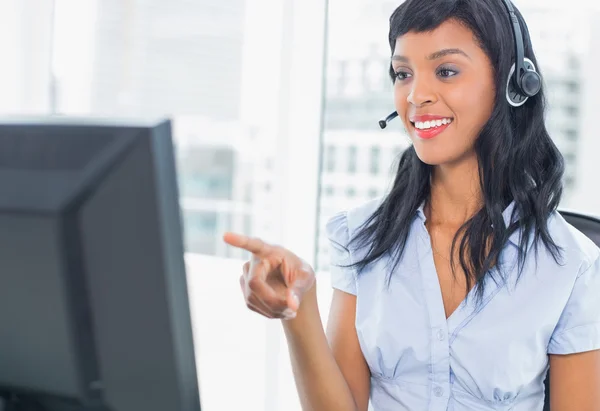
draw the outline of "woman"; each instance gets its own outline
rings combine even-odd
[[[544,380],[549,366],[551,370],[551,411],[600,409],[600,250],[556,213],[562,190],[563,159],[545,129],[543,89],[519,107],[507,103],[506,88],[515,53],[510,21],[502,0],[406,0],[390,18],[391,68],[396,110],[413,143],[402,156],[393,187],[386,197],[334,216],[326,226],[332,246],[332,273],[334,292],[326,334],[322,329],[316,299],[313,269],[288,250],[236,234],[226,233],[225,242],[252,252],[254,258],[245,264],[241,284],[249,308],[269,318],[282,318],[300,398],[305,410],[368,410],[369,399],[375,411],[424,410],[543,410]],[[525,22],[517,11],[527,57],[537,66]]]

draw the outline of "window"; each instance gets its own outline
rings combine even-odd
[[[381,158],[380,160],[381,149],[378,147],[372,147],[371,149],[370,168],[370,172],[375,175],[380,173],[380,164]]]
[[[574,164],[575,162],[575,154],[571,152],[563,155],[563,156],[565,160],[566,164]]]
[[[226,218],[226,214],[220,214],[213,212],[190,211],[183,214],[183,221],[185,232],[185,236],[186,248],[188,252],[203,254],[214,254],[216,245],[213,236],[214,231],[217,229],[219,219]]]
[[[251,216],[247,215],[245,216],[244,217],[244,233],[247,233],[247,235],[252,235],[252,220]]]
[[[571,129],[567,129],[566,131],[565,129],[565,134],[568,139],[568,140],[575,141],[577,138],[577,130]]]
[[[246,184],[244,188],[245,189],[245,193],[244,200],[246,203],[252,203],[253,199],[253,186],[250,184]]]
[[[4,0],[0,8],[0,30],[10,49],[2,49],[8,63],[3,65],[2,110],[73,115],[144,117],[171,117],[173,124],[190,283],[197,292],[191,296],[196,342],[200,348],[197,359],[203,409],[292,410],[299,405],[281,331],[248,310],[242,300],[237,279],[247,255],[223,245],[223,231],[252,232],[268,241],[285,245],[312,263],[315,257],[316,220],[325,36],[325,1],[225,0],[168,0],[122,1],[116,0],[69,0],[41,1]],[[230,396],[230,370],[235,368],[237,377],[249,382]],[[210,318],[217,304],[227,306],[217,321]],[[334,170],[336,152],[332,152],[330,163]],[[237,345],[244,340],[244,351]]]
[[[357,147],[355,146],[350,146],[348,149],[348,173],[352,174],[356,173],[357,169]]]
[[[564,180],[565,189],[568,190],[572,189],[574,185],[575,182],[573,176],[567,175]]]
[[[336,147],[334,146],[328,146],[327,148],[326,161],[327,167],[326,165],[326,170],[329,172],[334,172],[336,167]]]
[[[387,73],[381,68],[386,66],[385,60],[369,59],[365,61],[365,80],[367,87],[369,91],[378,92],[386,89],[385,88],[387,77]]]
[[[579,109],[577,107],[571,106],[566,106],[565,109],[568,115],[572,117],[576,117],[578,114]]]
[[[355,98],[361,95],[363,91],[364,87],[363,74],[363,66],[360,60],[353,59],[347,62],[346,65],[344,88],[343,91],[345,97],[350,98]]]

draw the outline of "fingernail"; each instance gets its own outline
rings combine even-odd
[[[293,299],[295,303],[297,308],[299,307],[300,303],[299,298],[295,292],[292,292],[292,299]]]
[[[290,309],[291,308],[286,308],[283,312],[285,319],[292,319],[296,317],[296,312]]]

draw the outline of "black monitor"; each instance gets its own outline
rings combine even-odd
[[[50,117],[43,119],[0,119],[0,398],[0,410],[49,411],[200,411],[200,404],[187,287],[176,171],[170,121],[136,121],[71,119]]]

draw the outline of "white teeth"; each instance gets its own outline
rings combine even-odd
[[[415,122],[415,128],[420,129],[428,129],[434,127],[439,127],[443,125],[449,124],[453,121],[452,120],[451,118],[445,118],[441,119],[433,120],[422,122]]]

